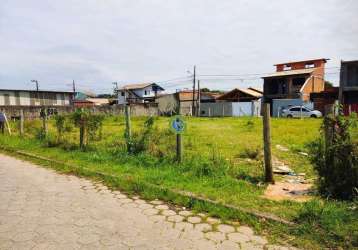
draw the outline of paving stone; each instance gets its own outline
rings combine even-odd
[[[229,225],[221,224],[222,225],[218,225],[217,230],[218,228],[218,231],[225,233],[230,233],[235,232],[235,228],[234,227]]]
[[[153,208],[154,206],[150,204],[140,204],[138,207],[138,208],[143,209]]]
[[[206,218],[206,222],[210,224],[217,224],[221,223],[221,220],[216,218],[211,217],[207,217],[209,218]]]
[[[166,205],[158,205],[154,207],[157,209],[162,210],[167,210],[170,208]]]
[[[120,199],[120,201],[122,204],[131,203],[133,202],[133,200],[126,198],[124,199]]]
[[[226,240],[225,234],[221,232],[207,232],[206,234],[205,232],[205,237],[210,240],[215,241],[213,242],[219,243],[225,240]]]
[[[193,224],[197,224],[201,222],[202,221],[201,217],[193,216],[192,217],[188,217],[187,220],[189,222]]]
[[[135,203],[140,204],[145,204],[150,205],[148,204],[147,203],[146,201],[141,199],[138,199],[134,201]]]
[[[194,228],[193,224],[186,222],[180,222],[175,224],[175,229],[182,231],[185,230],[192,230]]]
[[[150,220],[154,222],[165,221],[166,217],[161,215],[153,215],[149,217],[149,221]]]
[[[241,233],[229,233],[228,235],[228,239],[234,242],[240,243],[243,242],[247,242],[251,240],[251,236],[249,235],[248,235]]]
[[[123,194],[116,194],[116,197],[119,199],[127,199],[127,196]]]
[[[33,239],[37,236],[37,233],[33,232],[21,232],[23,233],[18,233],[14,235],[11,239],[15,242],[20,242],[29,241]]]
[[[267,245],[264,247],[268,250],[292,250],[295,248],[290,247],[275,245]]]
[[[174,216],[170,216],[166,219],[171,222],[177,222],[175,223],[182,222],[184,219],[185,218],[179,215],[172,215]]]
[[[264,237],[258,236],[254,235],[256,236],[251,236],[251,241],[256,244],[260,245],[264,245],[268,243],[268,242]]]
[[[217,249],[220,250],[227,250],[236,249],[240,249],[240,246],[236,243],[228,240],[224,240],[222,243],[218,244]]]
[[[212,226],[210,224],[204,223],[199,223],[201,224],[196,224],[195,227],[195,229],[203,232],[207,232],[212,230]]]
[[[176,212],[175,212],[171,210],[163,210],[161,213],[162,215],[167,216],[171,216],[176,215]]]
[[[151,204],[155,205],[159,205],[163,204],[163,202],[158,200],[154,200],[150,202]]]
[[[143,209],[143,213],[146,215],[155,215],[159,213],[160,212],[156,209],[151,208],[144,210]]]
[[[248,242],[244,243],[240,243],[240,246],[242,250],[262,250],[264,249],[263,246],[260,246],[255,244],[251,242]]]
[[[248,235],[254,235],[254,231],[249,227],[245,226],[241,226],[237,228],[237,232],[238,232]]]
[[[193,213],[191,211],[185,210],[184,211],[180,211],[179,214],[180,215],[187,217],[187,216],[191,216]]]

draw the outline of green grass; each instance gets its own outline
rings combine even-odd
[[[263,172],[262,163],[262,124],[260,119],[252,118],[187,118],[187,130],[183,137],[184,145],[184,161],[180,164],[175,164],[175,136],[168,131],[169,118],[157,118],[156,125],[148,151],[138,155],[129,155],[125,152],[124,131],[124,117],[110,117],[105,120],[101,140],[92,141],[85,152],[78,149],[78,130],[73,128],[66,136],[66,142],[61,145],[54,143],[53,147],[48,147],[48,143],[35,139],[34,136],[42,124],[38,121],[26,123],[26,138],[0,136],[0,143],[8,148],[21,150],[82,167],[92,171],[97,171],[126,179],[120,186],[126,185],[127,190],[139,191],[147,196],[155,197],[159,196],[158,190],[147,191],[134,183],[148,183],[171,189],[186,191],[228,204],[256,211],[271,213],[289,220],[298,222],[299,226],[288,229],[279,225],[263,226],[252,218],[244,222],[254,226],[260,231],[269,233],[273,240],[289,239],[290,243],[307,248],[334,247],[340,246],[348,248],[358,245],[357,240],[358,216],[356,211],[349,209],[352,204],[329,201],[310,202],[305,204],[288,201],[277,202],[262,198],[265,186],[261,185]],[[314,178],[315,174],[307,157],[297,153],[306,152],[307,144],[319,136],[320,119],[272,119],[272,136],[273,154],[297,172],[305,172],[308,178]],[[227,219],[237,217],[231,212],[204,204],[192,204],[196,210],[204,210]],[[139,117],[132,120],[134,135],[142,130],[145,119]],[[52,143],[56,134],[52,122],[50,128],[50,136]],[[278,144],[288,148],[288,152],[281,151],[276,148]],[[172,200],[180,203],[173,195]],[[247,159],[248,155],[255,159]]]

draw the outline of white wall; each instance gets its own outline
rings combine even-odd
[[[5,95],[9,94],[10,105],[13,106],[17,105],[16,100],[16,94],[15,96],[16,91],[0,91],[0,106],[5,104]],[[61,93],[57,93],[59,94],[56,94],[56,102],[53,104],[56,106],[67,105],[71,105],[70,94],[64,93],[66,94]],[[21,91],[17,93],[19,93],[20,103],[21,106],[30,106],[31,104],[30,92],[26,91]],[[41,104],[40,100],[36,101],[36,98],[35,100],[35,105],[37,106],[41,105]],[[41,92],[39,96],[41,98],[45,95]],[[62,97],[64,94],[64,101],[62,101]]]
[[[20,105],[26,106],[30,106],[30,93],[28,92],[20,92]]]
[[[233,102],[232,105],[232,115],[237,117],[242,116],[251,116],[252,114],[252,103],[250,102]]]

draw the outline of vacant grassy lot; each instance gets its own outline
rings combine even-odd
[[[56,131],[53,120],[49,123],[49,139],[45,140],[35,139],[41,128],[41,121],[26,122],[26,138],[0,136],[0,144],[8,148],[18,149],[110,174],[145,182],[172,189],[187,191],[221,202],[262,212],[267,212],[298,223],[296,227],[283,229],[278,226],[265,227],[254,221],[244,221],[264,232],[268,232],[273,240],[286,241],[306,248],[337,247],[352,248],[358,245],[358,212],[350,208],[355,204],[321,200],[319,199],[303,204],[290,201],[271,201],[261,197],[266,187],[262,183],[263,168],[262,163],[262,121],[257,118],[186,118],[187,130],[184,136],[184,160],[182,164],[175,164],[175,135],[169,131],[169,118],[156,118],[154,128],[150,136],[147,151],[134,155],[128,155],[125,150],[124,130],[125,124],[123,117],[108,117],[99,136],[90,142],[86,150],[80,150],[77,145],[79,140],[78,129],[68,125],[63,141],[56,143]],[[298,152],[308,152],[308,144],[319,136],[320,119],[272,119],[272,143],[274,156],[289,165],[294,171],[306,173],[306,177],[314,179],[315,175],[308,157]],[[132,118],[134,136],[140,136],[143,130],[145,118]],[[210,213],[223,217],[233,217],[222,212],[203,208],[197,210],[206,209]],[[280,145],[289,149],[288,151],[279,150],[275,145]],[[13,122],[12,126],[15,131],[18,124]],[[144,195],[156,196],[155,193],[146,194],[144,189]]]

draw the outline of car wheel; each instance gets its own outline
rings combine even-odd
[[[293,117],[290,113],[289,115],[288,113],[287,118],[293,118]]]
[[[314,114],[313,114],[309,117],[313,118],[317,118],[318,117]]]

